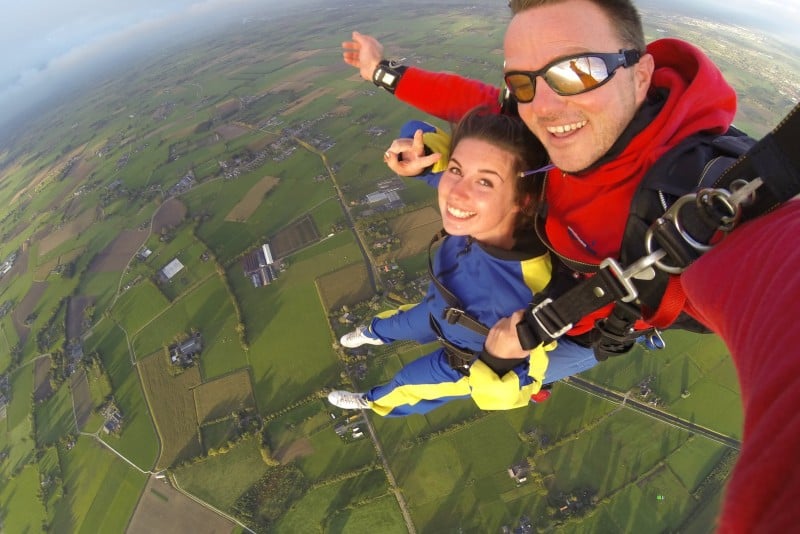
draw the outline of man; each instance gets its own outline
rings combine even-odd
[[[697,132],[720,133],[727,131],[735,112],[735,94],[709,60],[693,46],[669,39],[652,42],[638,59],[624,53],[610,79],[602,75],[614,66],[599,67],[599,82],[574,95],[558,77],[563,59],[569,68],[571,56],[589,53],[615,54],[622,50],[644,50],[640,21],[635,9],[627,0],[537,0],[510,2],[514,15],[505,38],[506,82],[520,98],[518,113],[544,144],[557,168],[548,175],[546,236],[559,254],[594,265],[603,254],[616,258],[633,191],[645,172],[671,147]],[[741,380],[745,414],[744,446],[725,497],[720,532],[777,532],[793,530],[800,519],[800,473],[795,456],[800,447],[800,422],[796,405],[800,400],[800,364],[793,335],[793,318],[800,296],[800,278],[796,274],[800,248],[767,237],[799,235],[800,204],[795,200],[773,213],[749,223],[691,266],[682,278],[689,301],[684,307],[723,337],[730,349]],[[382,49],[375,39],[354,32],[353,41],[345,44],[344,60],[360,69],[362,76],[386,87],[403,101],[451,122],[470,106],[498,99],[499,89],[449,74],[433,74],[411,67],[381,66]],[[522,315],[521,311],[492,328],[486,346],[492,354],[514,356],[520,349],[513,330]],[[741,258],[756,258],[760,261],[741,262]]]
[[[520,0],[509,3],[514,15],[505,36],[505,83],[518,105],[518,113],[533,133],[542,141],[556,168],[548,173],[544,199],[548,210],[542,234],[558,257],[579,277],[592,273],[605,258],[619,258],[632,199],[645,174],[667,151],[694,134],[721,134],[728,131],[736,110],[736,95],[713,64],[698,48],[676,39],[663,39],[646,46],[639,14],[629,0]],[[493,102],[499,112],[500,89],[450,74],[430,73],[414,67],[404,68],[381,62],[382,46],[372,38],[354,32],[352,42],[344,43],[344,61],[360,69],[361,75],[394,92],[399,99],[443,119],[453,121],[475,105]],[[663,277],[652,283],[655,296],[647,310],[648,323],[661,327],[671,325],[682,311],[691,312],[691,306],[658,307],[665,292],[669,303],[683,299],[678,285]],[[579,321],[569,335],[589,335],[598,320],[611,314],[613,303]],[[507,353],[503,345],[495,344],[493,335],[486,348],[500,356]],[[521,354],[513,339],[508,339],[507,348]],[[395,158],[388,163],[399,172],[404,172]],[[594,84],[582,81],[587,72],[593,76]],[[649,324],[638,320],[634,327],[645,329]],[[663,211],[651,215],[654,221]]]

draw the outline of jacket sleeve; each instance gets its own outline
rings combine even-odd
[[[541,389],[543,375],[547,367],[547,350],[555,345],[544,347],[540,346],[533,350],[528,358],[514,368],[501,376],[490,367],[482,360],[476,360],[470,368],[469,382],[471,389],[471,395],[478,407],[484,410],[505,410],[527,406],[531,396]]]
[[[744,441],[734,470],[727,483],[718,532],[724,533],[779,532],[793,531],[800,520],[800,465],[797,460],[800,443],[800,361],[798,357],[797,325],[798,301],[800,297],[800,247],[786,246],[778,236],[800,236],[800,200],[794,200],[774,211],[742,225],[687,269],[680,278],[684,289],[698,317],[724,340],[729,349],[738,374],[744,410]]]
[[[480,81],[462,77],[455,74],[441,72],[437,73],[409,66],[398,83],[395,96],[402,101],[420,110],[449,122],[456,122],[467,112],[478,105],[487,105],[494,112],[500,113],[500,89]]]

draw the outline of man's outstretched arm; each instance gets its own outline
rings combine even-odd
[[[452,73],[428,71],[412,66],[402,68],[402,73],[395,89],[395,96],[400,100],[424,112],[449,122],[457,122],[466,112],[480,105],[488,106],[492,111],[500,112],[500,88],[479,81],[467,78]],[[364,80],[373,81],[373,74],[384,57],[384,46],[372,36],[353,32],[351,41],[342,42],[343,61],[357,69]]]

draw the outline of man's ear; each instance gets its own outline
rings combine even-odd
[[[636,95],[636,100],[637,104],[641,104],[645,99],[649,90],[655,66],[654,65],[654,59],[652,55],[646,52],[640,59],[634,67],[634,79]]]

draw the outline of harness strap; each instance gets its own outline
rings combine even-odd
[[[592,345],[596,359],[603,362],[610,356],[616,356],[629,352],[638,337],[647,332],[635,332],[633,325],[641,314],[639,307],[625,302],[617,301],[610,315],[595,322],[595,327],[592,331]]]
[[[431,253],[432,248],[437,241],[446,239],[448,235],[443,228],[433,236],[428,248],[428,269],[431,280],[448,305],[443,311],[442,318],[450,324],[457,324],[484,336],[488,335],[489,328],[467,313],[459,299],[437,278],[434,272]]]
[[[705,251],[694,245],[711,243],[721,227],[728,224],[734,225],[770,212],[800,192],[800,153],[797,149],[797,141],[800,137],[800,104],[798,104],[777,126],[720,175],[713,185],[713,189],[698,191],[698,202],[687,202],[682,204],[675,217],[681,224],[661,224],[654,228],[653,235],[658,244],[665,250],[676,268],[684,269]],[[723,189],[733,192],[757,178],[764,182],[748,200],[740,204],[740,215],[729,223],[731,216],[726,206],[715,201],[715,197],[701,197],[702,192]]]
[[[429,314],[429,320],[431,328],[436,334],[439,341],[442,345],[450,367],[464,376],[470,376],[470,367],[477,358],[477,354],[470,350],[459,347],[448,341],[444,335],[440,326],[433,316]]]
[[[648,315],[644,318],[648,323],[658,328],[665,328],[674,322],[680,313],[684,310],[686,302],[686,297],[683,291],[679,276],[670,276],[668,280],[667,286],[659,306],[652,315]]]

